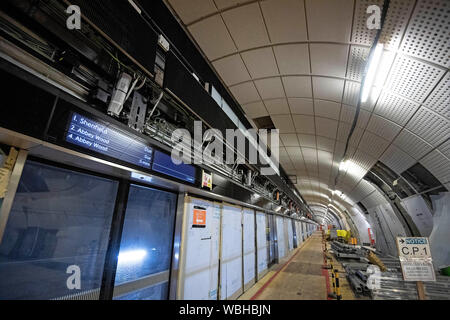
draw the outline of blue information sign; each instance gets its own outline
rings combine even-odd
[[[81,115],[76,113],[72,113],[68,132],[66,137],[66,141],[90,150],[95,151],[114,158],[149,169],[151,168],[153,149],[145,144],[135,140],[126,134]]]
[[[152,168],[153,170],[176,178],[190,183],[195,183],[196,179],[196,168],[191,165],[182,163],[180,164],[175,164],[172,160],[171,156],[157,150],[155,152],[153,165]]]

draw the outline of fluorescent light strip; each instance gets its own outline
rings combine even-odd
[[[381,59],[384,47],[384,45],[380,43],[376,45],[376,46],[372,56],[370,59],[369,64],[368,71],[366,75],[363,89],[361,97],[361,102],[364,103],[368,100],[369,95],[375,80],[375,75],[376,77],[378,67]]]

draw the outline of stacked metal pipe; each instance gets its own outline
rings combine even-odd
[[[402,275],[400,262],[398,258],[388,257],[381,257],[382,262],[385,264],[388,270],[382,273],[380,279],[380,288],[373,290],[373,298],[377,300],[416,300],[418,299],[416,282],[412,282],[404,281]],[[425,294],[427,299],[438,300],[450,300],[450,277],[436,274],[436,282],[424,282]]]
[[[359,246],[349,245],[335,241],[332,241],[331,247],[336,257],[339,261],[345,259],[346,262],[342,264],[344,267],[346,272],[346,276],[351,286],[356,294],[369,295],[371,294],[370,290],[367,285],[367,276],[365,273],[369,264],[367,263],[368,261],[366,257],[366,251]],[[349,262],[353,260],[359,262]]]
[[[369,295],[371,294],[371,292],[367,285],[367,276],[364,275],[361,270],[357,269],[352,269],[347,267],[346,271],[349,282],[354,291],[358,294]]]
[[[367,285],[368,274],[366,272],[369,265],[371,265],[366,257],[369,250],[362,247],[349,245],[335,241],[333,241],[331,247],[335,256],[342,264],[345,269],[347,278],[351,287],[357,295],[367,295],[377,300],[418,300],[416,283],[404,281],[402,274],[400,262],[398,258],[390,256],[376,256],[379,261],[384,267],[378,279],[378,288],[370,290]],[[450,300],[450,277],[442,275],[436,274],[436,282],[424,282],[425,294],[427,299]]]

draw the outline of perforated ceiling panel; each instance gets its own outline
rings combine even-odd
[[[441,152],[435,150],[423,158],[420,162],[422,164],[442,183],[450,182],[450,169],[449,171],[450,164],[450,160],[444,156]]]
[[[412,10],[414,6],[414,1],[408,0],[391,0],[390,3],[389,8],[386,19],[380,39],[381,43],[384,43],[386,48],[392,50],[396,50],[399,46],[405,31],[406,26]]]
[[[357,105],[359,99],[360,87],[360,83],[356,82],[348,81],[346,81],[343,99],[343,103],[348,105],[355,106]]]
[[[441,153],[445,155],[449,160],[450,158],[450,139],[449,139],[441,145],[438,149]]]
[[[400,149],[395,146],[396,145],[391,145],[385,152],[380,159],[381,163],[382,162],[395,172],[399,174],[406,170],[416,163],[416,160]]]
[[[369,156],[359,150],[352,156],[352,158],[351,159],[355,166],[346,171],[346,177],[349,176],[354,176],[358,177],[358,181],[362,179],[371,167],[375,164],[377,160],[376,159]]]
[[[345,174],[339,175],[337,187],[335,182],[359,99],[360,87],[369,52],[377,31],[367,29],[367,6],[382,5],[383,0],[204,0],[197,13],[193,9],[195,3],[188,6],[182,1],[170,0],[171,9],[185,21],[191,21],[187,27],[193,38],[251,120],[268,115],[283,135],[280,140],[287,146],[281,153],[282,164],[289,173],[297,175],[301,184],[297,185],[301,192],[310,195],[307,200],[315,199],[325,204],[329,204],[328,196],[339,186],[358,199],[362,194],[363,176],[377,161],[381,161],[398,173],[419,160],[434,173],[445,179],[445,174],[438,170],[438,164],[448,171],[448,163],[442,160],[448,152],[447,145],[442,143],[450,138],[450,121],[449,24],[449,0],[391,0],[380,41],[385,47],[372,91],[367,102],[362,103],[356,128],[351,138],[346,156],[356,165]],[[372,205],[383,200],[373,195]]]
[[[379,115],[396,123],[400,125],[404,126],[420,106],[419,104],[402,97],[392,94],[388,92],[383,92],[380,97],[374,112]]]
[[[351,197],[353,201],[358,202],[362,199],[366,197],[376,189],[368,182],[362,179],[353,191],[350,196]]]
[[[424,107],[422,107],[415,115],[411,121],[407,126],[408,129],[413,132],[417,135],[421,137],[432,145],[436,147],[450,136],[450,120],[442,117],[430,110]]]
[[[401,51],[409,55],[423,59],[450,68],[450,47],[449,43],[450,37],[450,4],[448,0],[428,0],[426,1],[420,0],[417,4],[404,38],[401,48]]]
[[[398,56],[394,63],[390,76],[387,82],[387,88],[393,92],[408,98],[418,103],[422,103],[444,74],[444,69],[413,59],[403,56]]]
[[[421,159],[425,155],[431,151],[433,147],[425,141],[411,132],[405,129],[403,129],[394,141],[393,143],[408,154],[417,160]]]
[[[383,0],[356,0],[354,18],[353,23],[352,42],[358,44],[369,46],[372,44],[376,35],[376,30],[367,28],[367,15],[366,11],[368,7],[372,5],[376,5],[382,8]]]
[[[367,130],[391,142],[403,128],[391,121],[376,115],[372,115],[372,116],[367,126]]]
[[[368,57],[370,51],[370,47],[355,46],[351,46],[347,75],[349,79],[360,82],[362,78],[364,72],[366,61]]]
[[[342,121],[339,125],[338,129],[337,140],[343,144],[345,144],[345,143],[350,132],[351,126],[350,124],[342,123]],[[350,145],[353,146],[357,146],[364,132],[365,131],[359,128],[356,128],[350,140]]]
[[[389,141],[377,136],[378,135],[373,134],[368,131],[366,131],[363,136],[360,142],[359,147],[359,148],[365,152],[369,155],[375,158],[379,158],[389,144]]]
[[[375,190],[375,191],[361,201],[366,208],[369,209],[373,208],[381,204],[386,204],[387,202],[387,200],[381,194],[378,190]]]
[[[425,102],[425,105],[430,109],[450,119],[450,74],[448,70],[446,75],[441,81],[435,90],[431,94]]]

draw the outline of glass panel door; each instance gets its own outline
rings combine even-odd
[[[276,233],[275,224],[275,216],[273,215],[267,215],[267,224],[268,222],[267,231],[267,239],[269,243],[269,261],[268,265],[269,267],[276,263],[277,258],[276,241],[276,236],[275,231]]]
[[[256,250],[255,245],[255,212],[250,209],[244,208],[242,217],[243,223],[243,259],[244,271],[243,275],[244,279],[244,291],[246,291],[251,285],[255,283],[256,274],[255,273],[255,254]]]
[[[268,229],[267,226],[267,220],[271,217],[262,212],[257,212],[256,217],[256,221],[257,225],[256,226],[257,248],[257,280],[260,280],[264,274],[267,270],[269,261],[268,260],[269,242],[266,235]]]
[[[123,300],[154,300],[167,299],[168,295],[170,266],[173,243],[174,223],[176,211],[176,194],[136,185],[132,185],[130,188],[122,235],[115,281],[114,299]]]
[[[3,238],[0,243],[0,299],[71,299],[75,296],[79,299],[98,299],[100,290],[114,206],[119,182],[32,161],[26,161]]]
[[[277,239],[276,237],[277,243],[277,258],[278,262],[283,258],[285,257],[286,253],[286,244],[287,240],[285,234],[285,229],[284,218],[280,216],[276,216],[276,231]]]
[[[291,222],[293,233],[294,244],[293,244],[295,249],[296,248],[298,247],[298,237],[296,227],[296,221],[292,219]]]

